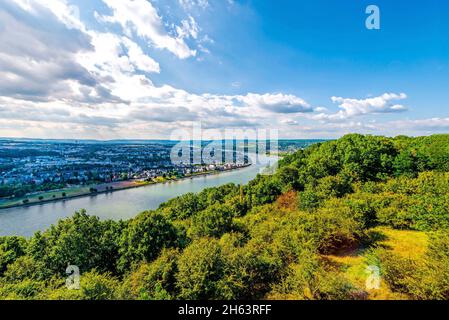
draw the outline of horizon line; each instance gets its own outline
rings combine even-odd
[[[128,141],[135,141],[139,142],[150,141],[173,141],[171,142],[180,141],[197,141],[199,140],[185,139],[178,140],[174,140],[167,138],[145,138],[147,139],[139,138],[127,138],[105,139],[83,138],[40,138],[18,137],[0,137],[0,140],[19,140],[42,141],[84,141],[105,142]],[[423,137],[439,135],[445,135],[449,134],[449,133],[435,133],[419,135],[400,134],[394,135],[388,135],[368,133],[362,133],[352,132],[341,135],[337,137],[327,138],[318,137],[314,138],[278,138],[277,141],[300,140],[323,140],[321,141],[335,140],[339,139],[347,135],[354,134],[358,134],[366,136],[373,136],[388,137],[392,138],[402,136],[413,137],[411,138]],[[209,139],[204,139],[203,141],[216,141]],[[249,141],[255,141],[258,139],[249,139]],[[247,140],[245,139],[236,139],[239,140]],[[220,139],[223,140],[230,140],[228,139]]]
[[[81,138],[77,139],[73,138],[39,138],[17,137],[0,137],[0,140],[18,140],[41,141],[84,141],[105,142],[128,141],[136,141],[140,142],[151,141],[168,141],[172,142],[187,141],[216,141],[211,139],[197,140],[187,139],[177,140],[157,138],[141,139],[126,138],[110,139],[99,139]],[[339,138],[279,138],[278,141],[301,140],[320,140],[324,141],[331,140],[335,140]],[[236,139],[237,141],[248,140],[246,139]],[[250,141],[257,141],[257,139],[248,139]],[[229,139],[219,139],[222,140],[231,140]]]

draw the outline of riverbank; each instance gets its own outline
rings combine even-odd
[[[83,186],[75,186],[63,189],[33,194],[32,196],[24,197],[12,200],[0,200],[0,210],[21,207],[29,207],[54,202],[58,202],[78,198],[93,196],[101,194],[111,193],[118,191],[152,185],[169,183],[179,181],[210,175],[218,175],[221,173],[242,169],[250,166],[252,164],[245,164],[240,167],[224,170],[217,170],[209,171],[187,175],[181,178],[168,178],[158,177],[152,181],[144,181],[134,180],[120,181],[95,185]]]

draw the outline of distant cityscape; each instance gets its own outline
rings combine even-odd
[[[178,178],[213,171],[223,171],[237,168],[250,164],[246,157],[244,162],[231,161],[211,164],[197,163],[187,163],[173,164],[170,158],[170,153],[176,142],[160,140],[150,141],[118,141],[104,142],[92,141],[46,140],[2,139],[0,143],[0,198],[16,198],[25,196],[32,193],[63,189],[72,186],[79,186],[100,184],[131,180],[153,182],[160,178]],[[305,147],[316,140],[282,140],[279,144],[279,151],[286,152]]]

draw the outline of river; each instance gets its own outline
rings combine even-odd
[[[95,215],[102,219],[125,220],[133,217],[142,211],[156,209],[162,203],[174,197],[190,192],[198,192],[206,188],[213,187],[229,183],[245,184],[254,178],[264,164],[265,159],[261,164],[255,164],[244,168],[212,175],[202,176],[181,180],[129,189],[89,196],[47,203],[25,207],[18,207],[0,210],[0,236],[9,235],[17,235],[29,237],[39,230],[44,230],[62,218],[68,217],[78,210],[85,208],[88,214]]]

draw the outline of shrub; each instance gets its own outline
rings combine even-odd
[[[344,277],[335,270],[329,271],[325,269],[322,263],[317,256],[309,253],[301,258],[299,263],[293,264],[289,266],[289,270],[286,276],[279,283],[274,285],[273,289],[267,297],[271,299],[285,299],[308,300],[332,300],[353,299],[353,287]]]
[[[223,276],[225,262],[222,256],[221,248],[217,240],[209,238],[202,238],[195,241],[189,246],[184,251],[180,257],[178,262],[177,287],[179,291],[179,297],[182,299],[215,299],[222,298],[218,289],[219,283]]]
[[[201,237],[205,236],[218,237],[231,230],[233,225],[232,220],[234,214],[230,206],[217,204],[209,207],[205,210],[198,213],[194,215],[192,222],[191,233],[194,237]]]
[[[27,244],[25,239],[20,237],[14,236],[7,237],[0,237],[0,277],[6,270],[8,265],[12,263],[17,259],[25,254]]]
[[[119,270],[124,271],[128,270],[132,265],[141,262],[150,262],[157,257],[163,248],[175,247],[182,244],[183,240],[179,236],[178,230],[163,214],[153,211],[149,211],[141,214],[137,217],[129,222],[126,228],[124,229],[120,239],[119,248],[120,257],[118,263]]]
[[[129,274],[123,283],[122,287],[123,293],[123,298],[129,299],[160,300],[165,300],[177,298],[176,277],[177,269],[177,262],[179,255],[179,251],[175,249],[164,249],[159,257],[151,263],[142,263],[134,270]]]

